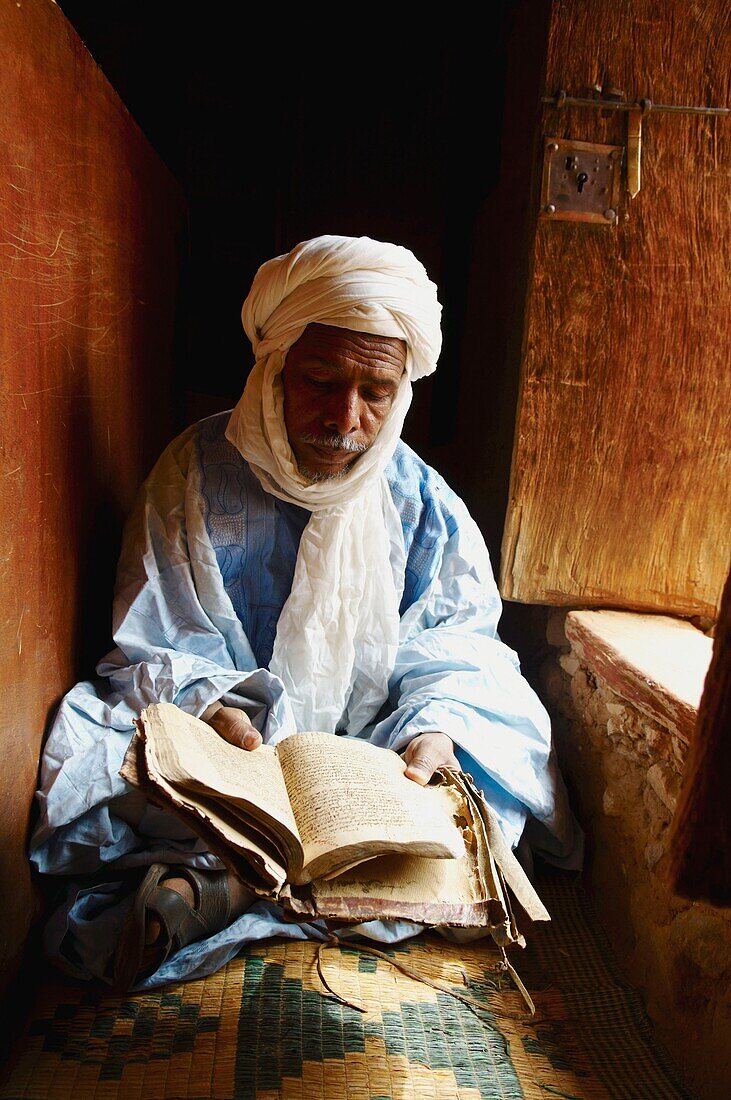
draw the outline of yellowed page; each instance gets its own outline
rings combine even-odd
[[[142,716],[147,767],[151,777],[162,776],[173,787],[224,800],[229,814],[238,811],[248,812],[255,820],[269,825],[272,831],[293,852],[300,849],[299,834],[276,753],[270,746],[262,746],[252,751],[241,749],[230,744],[208,725],[170,704],[157,704],[146,709]]]
[[[405,764],[396,753],[375,747],[367,742],[323,733],[299,733],[276,746],[290,801],[296,817],[304,851],[304,871],[301,877],[290,876],[292,882],[306,882],[312,878],[341,872],[375,855],[400,852],[435,858],[457,858],[465,851],[460,833],[433,787],[421,787],[404,776]]]
[[[399,855],[389,855],[374,858],[336,877],[316,880],[312,885],[312,895],[318,905],[324,908],[328,898],[350,897],[385,901],[387,906],[395,900],[406,905],[421,906],[456,904],[471,904],[479,900],[470,867],[464,859],[439,859]]]
[[[484,830],[476,818],[477,807],[458,781],[461,777],[458,773],[446,772],[443,784],[432,789],[436,801],[441,801],[443,814],[452,815],[464,838],[464,855],[456,860],[441,860],[405,855],[391,855],[376,858],[333,879],[318,879],[309,887],[310,896],[284,887],[284,903],[299,915],[349,922],[360,922],[375,919],[408,919],[434,926],[480,927],[488,930],[499,943],[511,941],[506,902],[500,883],[483,872],[492,861]]]
[[[481,825],[484,837],[484,847],[490,852],[491,858],[503,874],[506,883],[512,891],[515,897],[532,921],[549,921],[550,915],[518,861],[506,842],[495,814],[469,776],[460,773],[454,775],[454,782],[457,788],[462,790],[469,801],[474,817],[474,826]]]
[[[397,854],[377,857],[335,878],[319,879],[311,885],[313,896],[320,904],[330,897],[351,896],[361,898],[376,898],[416,905],[470,904],[485,899],[475,872],[473,852],[465,851],[461,858],[449,859],[426,858],[408,854]],[[434,801],[442,804],[439,808],[447,817],[460,808],[460,799],[452,788],[438,787],[433,789]]]
[[[145,742],[136,734],[130,743],[119,774],[135,786],[141,788],[149,798],[158,804],[179,814],[193,830],[201,834],[214,852],[225,859],[231,858],[239,876],[258,892],[270,894],[279,890],[286,880],[287,873],[275,845],[256,828],[229,814],[224,807],[204,795],[196,794],[173,787],[158,771],[148,772],[144,762],[138,763],[139,752],[145,753]],[[235,858],[234,853],[239,853],[249,865],[249,875]],[[263,882],[258,883],[251,875],[252,870]]]
[[[228,850],[238,853],[251,862],[255,871],[266,881],[272,890],[279,890],[286,880],[287,874],[286,869],[271,850],[266,841],[259,838],[256,830],[250,828],[244,823],[228,814],[225,809],[203,795],[198,798],[173,788],[162,780],[158,779],[155,783],[170,795],[171,800],[209,827],[223,843],[222,855]]]

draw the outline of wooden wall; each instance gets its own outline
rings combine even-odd
[[[538,603],[617,606],[713,616],[717,609],[730,553],[729,442],[731,435],[731,224],[729,201],[731,120],[652,113],[643,127],[642,190],[632,202],[623,196],[617,228],[544,220],[537,225],[508,518],[503,544],[502,591],[509,599]],[[585,95],[594,83],[621,88],[631,101],[645,96],[657,103],[729,106],[731,102],[731,10],[726,0],[689,4],[679,0],[556,0],[551,11],[545,94]],[[542,134],[625,146],[626,116],[595,111],[545,109]]]
[[[694,738],[691,744],[672,826],[670,878],[675,891],[685,897],[710,901],[714,905],[731,909],[731,803],[727,786],[731,773],[731,610],[731,571],[723,592],[719,620],[716,626],[712,659],[705,681]]]
[[[171,433],[170,382],[178,239],[183,210],[179,191],[53,0],[26,0],[0,5],[0,43],[2,47],[0,137],[0,270],[2,274],[2,323],[0,329],[0,647],[1,654],[0,894],[3,898],[0,967],[3,984],[16,969],[33,912],[33,898],[26,854],[27,831],[41,745],[48,718],[61,694],[109,648],[110,592],[121,522],[146,471]]]

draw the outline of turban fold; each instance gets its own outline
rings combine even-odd
[[[412,360],[406,371],[412,381],[434,372],[441,347],[440,313],[435,284],[430,281],[423,266],[409,250],[404,247],[363,238],[323,236],[300,244],[287,254],[268,261],[258,271],[242,310],[242,320],[257,360],[276,350],[285,351],[299,338],[308,323],[316,322],[376,335],[403,338],[407,343]]]
[[[289,253],[266,262],[257,272],[241,314],[256,360],[242,397],[231,416],[226,435],[247,461],[267,492],[312,512],[300,543],[291,593],[280,615],[270,668],[285,683],[300,729],[360,729],[375,716],[386,697],[398,643],[399,609],[405,564],[401,523],[383,472],[395,449],[411,399],[411,380],[433,373],[441,346],[440,309],[435,288],[422,265],[407,248],[363,238],[324,236],[299,244]],[[288,350],[313,322],[407,341],[406,370],[391,408],[369,450],[359,457],[341,479],[311,483],[300,474],[285,431],[282,371]]]

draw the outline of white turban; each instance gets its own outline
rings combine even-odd
[[[399,610],[405,565],[402,527],[384,473],[396,446],[411,399],[411,380],[434,372],[441,345],[440,313],[435,287],[422,265],[407,248],[371,240],[327,235],[299,244],[289,253],[269,261],[258,270],[241,315],[257,359],[241,399],[233,411],[226,435],[247,461],[267,492],[312,511],[300,543],[291,592],[279,618],[270,670],[284,681],[299,729],[331,731],[348,728],[355,733],[373,719],[386,698],[398,644]],[[284,398],[281,374],[288,350],[313,322],[407,341],[406,369],[395,400],[373,444],[340,479],[310,483],[299,472],[287,436],[283,414]]]

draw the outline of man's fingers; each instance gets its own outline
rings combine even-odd
[[[406,777],[422,785],[427,784],[437,769],[445,766],[459,770],[459,764],[454,754],[453,743],[445,734],[435,733],[419,735],[407,746],[404,755],[407,765],[405,772]]]
[[[426,785],[432,777],[437,768],[440,766],[435,757],[425,754],[420,755],[416,755],[409,763],[405,771],[406,777],[422,785]]]
[[[255,729],[248,717],[243,711],[230,707],[221,707],[208,718],[208,722],[226,741],[243,749],[252,750],[263,744],[261,734]]]

